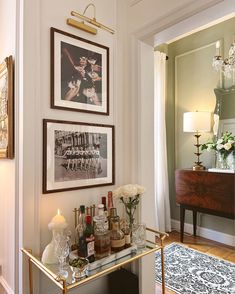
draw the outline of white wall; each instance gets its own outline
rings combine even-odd
[[[9,291],[14,291],[15,267],[15,239],[14,235],[15,229],[15,160],[0,160],[0,237],[0,266],[2,266],[2,278],[0,272],[0,280]],[[15,52],[15,16],[16,12],[15,5],[16,7],[15,0],[0,0],[0,45],[1,43],[0,52],[0,64],[7,56],[12,55],[14,59]]]
[[[119,86],[118,76],[120,78],[121,64],[118,64],[117,57],[122,55],[122,49],[118,50],[117,40],[118,34],[113,35],[103,30],[98,30],[98,34],[94,36],[66,25],[66,18],[70,16],[71,9],[82,12],[89,1],[66,0],[40,0],[34,1],[26,0],[22,3],[24,12],[23,19],[23,36],[22,40],[23,50],[23,74],[22,78],[23,88],[21,100],[23,109],[21,116],[23,123],[22,128],[23,143],[20,149],[24,160],[21,164],[22,182],[21,198],[22,204],[20,212],[23,223],[23,233],[22,246],[33,249],[36,253],[41,252],[51,239],[51,233],[48,229],[48,224],[59,207],[69,224],[69,228],[73,230],[74,225],[73,208],[82,204],[89,205],[99,202],[102,196],[114,187],[94,188],[42,195],[42,119],[46,118],[107,124],[114,124],[116,133],[116,184],[123,183],[124,160],[123,131],[123,105],[122,90]],[[50,27],[54,27],[104,45],[110,47],[110,115],[106,116],[50,109]],[[116,1],[104,0],[93,1],[97,8],[97,20],[116,30]],[[105,284],[100,280],[83,288],[80,293],[90,292],[105,293]],[[53,293],[55,287],[41,276],[40,291],[36,288],[36,293]],[[21,293],[27,294],[27,269],[25,266]],[[92,13],[88,9],[88,14]]]

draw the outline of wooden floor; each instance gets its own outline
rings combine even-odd
[[[0,283],[0,294],[7,294],[3,287],[2,287]]]
[[[200,237],[196,237],[189,235],[185,234],[184,238],[184,242],[183,244],[191,248],[195,249],[204,253],[218,257],[235,263],[235,247],[226,246],[226,245],[213,241]],[[166,240],[165,244],[169,244],[175,242],[180,242],[180,234],[174,231],[169,234],[169,238],[167,239]],[[176,293],[170,290],[166,290],[166,294],[173,294]],[[161,292],[159,288],[160,287],[157,287],[156,292],[156,294]]]

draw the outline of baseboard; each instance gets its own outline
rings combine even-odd
[[[234,246],[235,242],[235,236],[229,235],[230,234],[225,234],[221,232],[209,229],[202,227],[197,226],[197,235],[214,241],[222,243],[227,245]],[[184,228],[185,233],[193,234],[193,225],[188,223],[185,223]],[[177,229],[175,230],[180,231],[180,222],[172,219],[171,222],[172,229]]]
[[[0,278],[0,283],[5,290],[7,294],[14,294],[14,292],[10,287],[6,281],[1,275]]]

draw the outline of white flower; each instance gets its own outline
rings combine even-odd
[[[232,144],[231,143],[227,143],[223,145],[225,150],[230,150],[232,146]]]
[[[118,198],[122,197],[122,187],[120,187],[116,189],[113,191],[113,196],[114,198]]]
[[[145,188],[145,187],[138,185],[136,185],[137,190],[137,194],[139,194],[139,195],[144,193],[146,189]]]
[[[223,139],[219,139],[217,142],[218,146],[219,145],[223,142]]]
[[[224,146],[222,144],[218,144],[216,148],[217,150],[221,150]]]
[[[113,191],[113,197],[116,198],[121,198],[119,197],[127,198],[136,196],[144,193],[145,189],[145,188],[139,185],[133,184],[126,184],[128,185],[124,185],[118,188]]]
[[[136,196],[138,194],[137,191],[137,187],[135,185],[129,184],[128,185],[124,185],[122,188],[122,195],[125,197],[129,197]]]

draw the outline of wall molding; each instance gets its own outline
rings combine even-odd
[[[14,292],[10,287],[7,282],[3,277],[4,276],[0,276],[0,283],[3,287],[7,293],[8,294],[14,294]]]
[[[129,6],[131,7],[137,4],[142,1],[144,0],[133,0],[131,1],[130,2]]]
[[[202,227],[197,226],[197,235],[217,242],[225,244],[230,246],[234,246],[235,242],[235,236],[227,234],[217,231],[209,229]],[[193,234],[193,225],[188,223],[185,223],[184,228],[185,233],[192,234]],[[178,231],[180,231],[180,222],[176,220],[172,219],[171,222],[172,229],[174,229]]]

